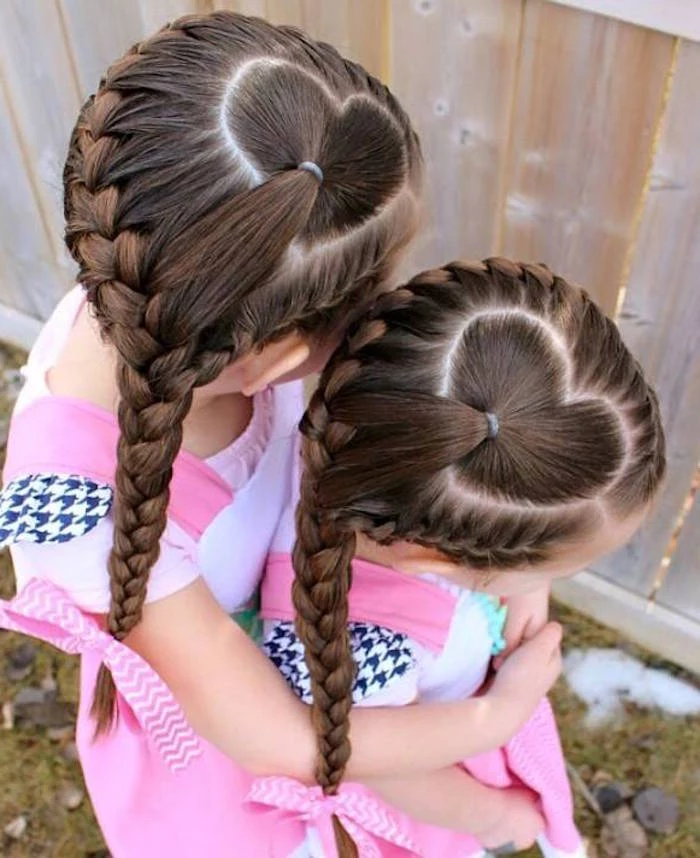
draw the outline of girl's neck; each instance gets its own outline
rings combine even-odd
[[[84,306],[76,320],[58,360],[47,374],[47,384],[52,394],[86,400],[114,414],[118,411],[119,395],[116,379],[116,357],[113,347],[102,339],[96,322]],[[203,391],[196,391],[191,409],[184,422],[183,448],[201,458],[208,458],[230,445],[244,432],[252,416],[253,404],[251,399],[236,391],[209,395]]]

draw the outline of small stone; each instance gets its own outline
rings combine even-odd
[[[63,728],[75,722],[75,707],[71,704],[56,699],[56,693],[52,691],[46,691],[40,688],[30,687],[21,690],[14,699],[15,719],[31,726],[50,728]]]
[[[51,672],[48,672],[42,680],[41,679],[40,685],[41,689],[46,692],[57,692],[57,682],[55,678]]]
[[[591,779],[591,785],[594,789],[600,786],[605,785],[612,783],[614,779],[610,774],[602,770],[597,770],[593,775]]]
[[[583,764],[577,767],[580,775],[586,783],[590,783],[593,776],[593,771],[592,767],[587,764]]]
[[[46,734],[50,741],[58,743],[71,739],[74,734],[74,727],[71,723],[61,727],[50,727],[46,729]]]
[[[26,707],[43,704],[46,698],[46,694],[42,689],[33,687],[27,687],[20,690],[16,696],[14,702],[15,707],[18,712],[22,707]]]
[[[654,833],[669,834],[675,831],[678,825],[680,814],[678,800],[657,787],[650,787],[637,794],[632,803],[633,810],[638,820],[645,829]]]
[[[12,820],[4,829],[4,833],[11,839],[18,840],[25,834],[27,827],[27,820],[25,816],[21,815]]]
[[[36,656],[36,649],[30,642],[24,642],[8,654],[7,659],[8,664],[6,671],[7,678],[13,682],[18,682],[28,677],[31,673],[33,669]]]
[[[71,762],[77,762],[79,758],[76,742],[72,741],[63,747],[61,751],[61,755],[66,761]]]
[[[648,850],[648,842],[646,834],[643,828],[634,818],[629,806],[623,805],[606,816],[600,837],[600,844],[603,854],[609,858],[645,858]]]
[[[66,809],[70,811],[76,810],[82,803],[84,799],[84,792],[78,787],[69,784],[62,787],[58,794],[58,799],[61,805]]]
[[[619,807],[629,798],[633,795],[632,791],[624,785],[615,782],[603,784],[594,789],[594,795],[603,814],[607,814],[615,810]]]
[[[9,701],[2,704],[2,730],[13,730],[15,721],[14,716],[14,705]]]
[[[586,858],[598,858],[598,850],[594,842],[587,838],[583,838],[583,852]]]

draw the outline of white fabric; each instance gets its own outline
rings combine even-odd
[[[458,597],[445,648],[439,653],[431,652],[414,640],[409,640],[416,656],[417,667],[377,693],[369,695],[356,705],[364,706],[402,706],[419,699],[426,701],[454,701],[470,696],[484,683],[491,658],[492,641],[484,611],[469,591],[458,587],[445,579],[434,575],[423,575],[425,579],[454,593]],[[294,457],[294,483],[292,501],[283,512],[273,542],[272,551],[276,553],[290,553],[295,538],[294,512],[299,493],[300,463],[299,445],[297,441]],[[266,625],[266,636],[272,625],[269,621]]]
[[[255,398],[253,418],[244,433],[231,445],[206,461],[236,491],[234,502],[220,513],[203,534],[199,544],[175,523],[169,520],[161,543],[161,553],[149,579],[147,602],[161,599],[183,588],[202,575],[224,609],[232,613],[244,605],[259,584],[270,542],[284,503],[289,496],[292,453],[297,424],[303,410],[303,393],[300,381],[276,387]],[[23,544],[13,546],[12,551],[18,590],[32,577],[47,578],[69,593],[82,609],[103,614],[109,607],[109,581],[107,561],[112,542],[112,522],[109,516],[86,534],[72,541],[59,544]],[[63,299],[43,329],[24,368],[25,384],[18,399],[16,411],[21,411],[38,398],[50,395],[46,382],[46,374],[60,354],[83,301],[82,291],[78,286]]]

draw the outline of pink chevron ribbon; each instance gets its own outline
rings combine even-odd
[[[171,770],[176,771],[183,769],[202,752],[201,742],[188,723],[182,710],[161,678],[137,653],[114,639],[101,629],[96,619],[82,612],[61,589],[45,580],[33,578],[12,601],[0,601],[0,626],[39,638],[68,653],[76,654],[91,650],[101,652],[103,660],[110,671],[120,694],[129,705],[144,731]]]
[[[374,838],[379,839],[405,850],[407,856],[422,856],[422,852],[415,842],[402,830],[401,817],[369,794],[351,786],[341,786],[337,795],[325,795],[319,786],[308,787],[296,780],[286,777],[273,776],[255,779],[244,803],[248,808],[266,811],[277,809],[285,812],[286,818],[295,817],[313,825],[318,832],[326,858],[338,858],[332,822],[333,815],[338,818],[357,846],[359,858],[381,858],[382,852]]]

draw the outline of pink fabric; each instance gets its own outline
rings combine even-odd
[[[256,780],[247,797],[246,806],[262,814],[280,808],[286,815],[278,819],[277,825],[293,822],[289,838],[283,843],[279,843],[273,858],[287,858],[299,844],[296,824],[299,819],[314,826],[319,834],[325,858],[338,858],[332,820],[335,815],[358,847],[359,858],[382,858],[386,853],[381,847],[381,843],[398,848],[400,854],[408,857],[420,854],[418,847],[404,832],[401,816],[368,792],[357,790],[342,784],[336,796],[325,796],[319,786],[309,787],[287,777],[269,777]]]
[[[249,775],[194,733],[166,685],[138,655],[103,632],[94,619],[80,612],[64,594],[47,581],[32,580],[12,602],[0,602],[0,626],[38,637],[69,653],[82,653],[80,706],[77,743],[95,809],[114,858],[151,858],[158,855],[187,858],[200,854],[213,858],[229,858],[234,854],[263,856],[270,853],[269,827],[275,819],[263,822],[243,807],[252,783]],[[118,688],[118,726],[107,739],[93,740],[93,723],[88,713],[97,671],[103,661],[109,666]],[[296,840],[304,836],[300,822]],[[164,810],[169,824],[163,826]]]
[[[550,844],[563,852],[574,852],[580,847],[581,839],[574,823],[574,807],[562,749],[552,708],[548,700],[544,699],[527,723],[503,748],[465,761],[465,766],[475,778],[486,784],[497,786],[525,785],[540,797],[541,808],[546,824],[545,834]]]
[[[115,858],[151,858],[165,854],[171,858],[190,858],[201,853],[209,858],[270,855],[277,811],[263,818],[243,807],[252,782],[249,774],[194,733],[167,687],[141,658],[103,632],[96,619],[80,611],[65,593],[45,579],[31,579],[11,602],[0,602],[0,626],[33,635],[68,652],[81,654],[81,687],[76,740],[86,783],[109,850]],[[36,400],[13,419],[6,478],[26,473],[67,471],[113,483],[116,447],[116,429],[113,417],[84,402],[54,398]],[[209,466],[183,452],[176,462],[169,509],[170,517],[198,536],[232,499],[232,492]],[[95,740],[90,708],[100,664],[108,664],[118,687],[118,720],[110,735]],[[306,829],[300,819],[287,825],[286,832],[301,843]]]
[[[139,655],[113,638],[101,629],[97,620],[81,612],[64,593],[45,580],[33,579],[13,601],[0,603],[0,624],[5,628],[33,635],[70,654],[93,652],[99,656],[99,660],[108,666],[120,694],[129,705],[136,719],[167,766],[174,772],[186,767],[191,760],[201,754],[201,742],[187,722],[183,712],[162,680]]]
[[[444,647],[456,601],[455,596],[419,578],[403,574],[356,558],[352,564],[353,583],[349,596],[349,608],[352,621],[367,622],[407,634],[430,650],[438,651]],[[264,619],[294,620],[294,610],[291,601],[291,589],[294,575],[290,554],[270,554],[261,590],[261,615]],[[420,604],[420,611],[415,609]]]
[[[113,485],[115,469],[115,455],[119,431],[114,415],[90,403],[76,399],[52,396],[36,400],[13,418],[7,449],[7,460],[4,475],[6,481],[31,473],[74,473]],[[192,538],[198,538],[220,510],[232,502],[233,496],[231,488],[207,463],[185,451],[181,451],[174,464],[169,514]],[[52,433],[45,432],[47,425],[52,427]]]
[[[546,825],[546,837],[551,845],[562,852],[574,853],[581,847],[581,840],[573,820],[573,803],[562,751],[552,710],[545,698],[525,726],[504,747],[465,761],[465,768],[480,781],[493,787],[526,786],[538,795]],[[426,588],[445,594],[441,589],[427,582],[363,561],[353,563],[353,580],[349,603],[349,619],[368,622],[402,632],[418,640],[424,635],[425,617],[433,604],[426,599]],[[467,856],[480,854],[483,848],[474,838],[412,821],[404,816],[398,816],[404,836],[413,844],[416,854],[424,856]],[[262,591],[262,610],[269,619],[288,619],[293,616],[291,597],[292,564],[290,555],[276,555],[271,561]],[[440,610],[430,628],[435,641],[440,634],[445,641],[452,613]],[[359,605],[361,613],[355,613]]]

